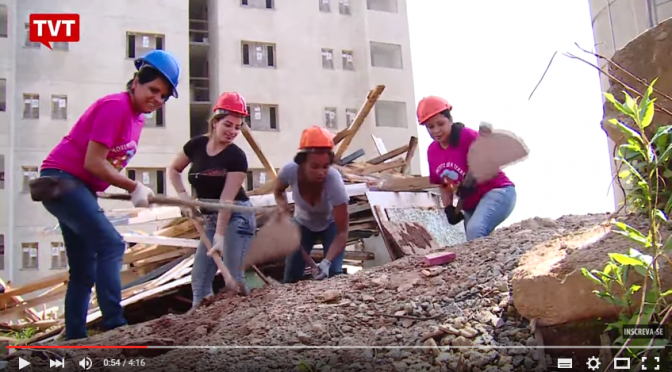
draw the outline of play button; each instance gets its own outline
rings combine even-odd
[[[19,370],[20,370],[29,365],[30,365],[30,362],[27,361],[22,358],[19,357]]]

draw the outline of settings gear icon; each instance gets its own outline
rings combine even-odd
[[[600,366],[600,362],[598,358],[596,357],[590,357],[587,362],[587,368],[593,371],[596,371]]]

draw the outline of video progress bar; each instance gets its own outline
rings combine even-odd
[[[366,350],[376,349],[378,350],[401,349],[415,349],[432,350],[436,347],[428,346],[311,346],[307,345],[299,346],[256,346],[234,345],[198,346],[101,346],[97,345],[87,346],[69,346],[49,345],[21,346],[11,345],[6,348],[17,349],[239,349],[300,350],[320,350],[318,349],[333,350],[357,349]],[[622,347],[616,346],[537,346],[531,347],[519,345],[515,346],[484,346],[450,346],[450,349],[552,349],[589,349],[593,350],[602,349],[618,350]],[[630,346],[629,349],[665,349],[665,346]]]

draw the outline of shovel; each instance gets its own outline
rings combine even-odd
[[[529,150],[521,138],[510,132],[502,130],[493,130],[491,124],[482,122],[479,129],[480,136],[474,142],[471,146],[467,156],[467,160],[469,171],[475,178],[478,183],[482,183],[494,178],[501,169],[519,162],[525,160],[529,154]],[[461,213],[463,205],[463,198],[460,198],[455,209],[455,213]]]
[[[239,288],[237,280],[233,277],[228,269],[224,264],[222,260],[220,255],[217,253],[211,256],[222,275],[224,279],[226,288],[234,292],[239,292]],[[199,233],[201,241],[202,241],[208,251],[212,248],[212,243],[208,237],[200,221],[195,220],[197,219],[192,219],[191,221]]]
[[[275,212],[264,226],[260,228],[252,242],[243,262],[243,269],[246,270],[253,265],[256,265],[283,258],[294,252],[300,248],[300,231],[298,226],[292,221],[290,216],[286,213]]]
[[[288,214],[276,212],[258,232],[253,240],[244,260],[243,269],[247,270],[254,265],[285,257],[297,250],[300,245],[300,234],[299,227],[293,222]],[[194,208],[201,208],[218,210],[223,209],[246,212],[263,210],[267,207],[249,207],[228,203],[216,203],[193,200],[186,201],[181,199],[162,196],[149,197],[150,204],[167,205]],[[131,200],[130,194],[118,194],[98,193],[99,198],[117,200]],[[224,272],[220,266],[220,271]]]

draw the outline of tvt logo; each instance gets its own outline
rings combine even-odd
[[[80,14],[31,14],[29,18],[29,40],[32,42],[38,42],[46,46],[47,48],[52,49],[51,42],[78,42],[80,39]]]

